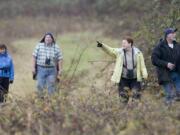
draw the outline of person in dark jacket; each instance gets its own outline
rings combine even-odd
[[[10,82],[12,85],[14,78],[14,67],[12,59],[10,55],[8,54],[6,45],[2,44],[0,44],[0,102],[4,102],[5,101],[5,97],[4,99],[5,95],[9,94],[8,93],[9,87]]]
[[[175,99],[179,99],[180,97],[180,63],[179,65],[180,59],[180,47],[176,41],[175,42],[176,33],[177,29],[170,28],[166,28],[164,32],[165,36],[163,40],[161,40],[157,46],[153,49],[152,56],[152,64],[156,67],[158,79],[159,84],[163,86],[164,91],[165,95],[165,103],[167,104],[171,104]]]

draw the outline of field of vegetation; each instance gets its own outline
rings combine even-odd
[[[167,135],[180,135],[180,109],[179,102],[175,102],[170,108],[164,105],[163,100],[163,93],[161,87],[158,86],[154,68],[151,63],[150,58],[152,48],[163,36],[163,30],[167,27],[173,27],[180,28],[180,4],[179,0],[153,0],[151,1],[143,0],[64,0],[1,0],[0,3],[0,38],[1,42],[7,44],[10,52],[13,57],[15,66],[15,79],[14,84],[10,87],[9,96],[7,102],[0,105],[0,134],[6,135],[102,135]],[[141,101],[129,102],[127,106],[119,102],[117,85],[113,84],[110,80],[114,65],[114,60],[100,49],[96,47],[96,41],[99,40],[113,47],[119,47],[121,44],[121,40],[124,35],[131,35],[135,40],[135,45],[139,47],[143,52],[145,56],[145,61],[148,69],[149,77],[143,86],[143,95]],[[60,84],[58,84],[59,91],[52,97],[47,96],[43,99],[37,98],[35,93],[36,89],[36,83],[32,78],[31,69],[32,53],[35,46],[47,31],[51,31],[54,35],[63,52],[64,60],[63,76]],[[180,41],[180,32],[177,32],[177,40]]]

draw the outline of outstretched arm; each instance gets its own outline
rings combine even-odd
[[[98,40],[97,43],[97,47],[102,47],[103,50],[110,55],[114,57],[116,57],[117,53],[117,52],[116,48],[109,47],[109,46],[103,43],[100,43]]]

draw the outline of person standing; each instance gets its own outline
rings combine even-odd
[[[41,97],[45,88],[49,89],[48,90],[48,94],[51,95],[56,91],[56,80],[59,79],[60,79],[62,72],[62,67],[63,57],[62,52],[59,47],[56,43],[52,33],[47,32],[42,39],[37,45],[33,53],[33,68],[32,70],[34,78],[37,74],[37,83],[38,95],[39,93]]]
[[[101,47],[104,51],[113,56],[116,60],[115,69],[114,67],[114,72],[111,79],[112,81],[119,84],[119,88],[118,86],[119,91],[119,95],[121,98],[123,103],[127,103],[129,100],[129,95],[127,90],[126,87],[130,88],[132,91],[132,98],[135,99],[140,99],[141,95],[141,91],[140,93],[141,87],[141,82],[148,77],[147,70],[144,62],[144,58],[142,53],[139,49],[135,47],[133,43],[133,39],[129,37],[125,37],[122,41],[122,47],[120,48],[112,48],[107,45],[106,45],[103,43],[98,42],[97,47]]]
[[[179,65],[180,59],[180,47],[176,41],[176,33],[177,29],[170,28],[166,28],[164,32],[164,39],[159,42],[158,44],[153,50],[151,58],[152,60],[152,64],[156,67],[158,79],[159,84],[163,87],[165,95],[165,104],[170,104],[176,99],[180,98],[180,63]]]
[[[14,80],[14,68],[13,61],[11,57],[8,53],[7,48],[5,44],[0,44],[0,101],[1,103],[6,101],[5,97],[8,93],[9,89],[9,84],[12,84]]]

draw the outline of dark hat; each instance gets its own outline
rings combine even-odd
[[[168,28],[164,30],[165,37],[167,37],[167,35],[175,32],[179,29],[175,28],[175,29],[172,28]]]

